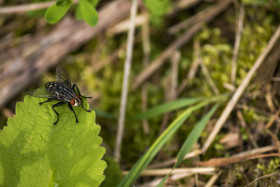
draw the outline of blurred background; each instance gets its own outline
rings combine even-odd
[[[179,110],[144,120],[133,120],[129,117],[156,106],[182,98],[211,97],[226,93],[234,93],[265,48],[280,23],[280,0],[164,0],[160,1],[139,1],[137,15],[135,21],[135,30],[127,101],[125,126],[121,151],[120,165],[113,166],[128,171],[181,111]],[[42,0],[0,0],[0,129],[7,124],[7,119],[15,114],[16,103],[22,101],[27,92],[44,84],[46,80],[55,80],[55,69],[58,64],[62,64],[68,72],[72,81],[78,85],[83,95],[94,97],[89,102],[96,112],[97,116],[96,121],[102,127],[101,134],[108,159],[112,162],[115,148],[121,99],[128,33],[131,2],[124,0],[120,1],[100,0],[97,6],[99,19],[95,28],[75,19],[73,6],[61,21],[53,25],[46,23],[44,16],[45,9],[29,11],[15,10],[7,13],[5,7],[46,2]],[[219,157],[225,157],[256,148],[277,144],[280,118],[274,114],[279,114],[279,93],[280,57],[278,40],[267,56],[221,130],[206,153],[186,161],[185,166],[195,165],[196,161]],[[244,185],[262,175],[279,171],[280,161],[279,157],[272,157],[233,164],[221,169],[223,177],[219,177],[216,182],[217,186],[235,186]],[[153,162],[158,163],[174,158],[192,127],[210,109],[206,107],[202,111],[193,114],[170,141],[161,150]],[[204,186],[209,179],[209,175],[194,175],[169,182],[174,186]],[[202,133],[196,146],[200,147],[207,138],[220,114],[228,101],[224,101],[220,106],[217,114]],[[153,180],[156,176],[147,176],[139,178],[136,184],[145,184]],[[271,130],[272,134],[262,131],[274,115]],[[261,184],[275,184],[276,178],[263,180]],[[120,169],[112,169],[118,173]]]

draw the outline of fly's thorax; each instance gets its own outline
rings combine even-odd
[[[55,92],[58,90],[57,85],[57,83],[55,82],[50,82],[46,83],[45,87],[47,92],[53,95],[57,95],[59,93]]]
[[[46,90],[53,98],[66,102],[70,102],[75,96],[76,98],[76,93],[66,84],[62,82],[49,82],[45,84]],[[74,103],[79,103],[79,102],[74,100],[76,102]]]

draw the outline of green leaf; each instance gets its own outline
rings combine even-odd
[[[167,13],[168,9],[170,6],[170,1],[168,0],[144,0],[144,3],[148,9],[151,13],[157,16],[161,16]]]
[[[78,12],[76,13],[76,17],[87,22],[87,24],[91,25],[92,26],[96,25],[98,21],[98,14],[94,6],[86,0],[80,0],[79,3],[78,8]]]
[[[99,1],[100,0],[88,0],[89,3],[93,5],[93,7],[96,7]]]
[[[95,112],[88,113],[80,107],[74,108],[79,120],[79,124],[75,122],[75,118],[73,114],[66,105],[55,108],[60,115],[59,123],[55,127],[53,124],[56,119],[56,115],[51,107],[55,101],[41,105],[37,104],[47,99],[26,96],[23,102],[18,102],[16,106],[16,117],[8,119],[8,125],[0,133],[0,186],[40,186],[44,187],[53,186],[99,186],[105,177],[103,173],[107,163],[101,160],[105,152],[105,148],[100,146],[102,140],[98,135],[101,127],[95,124]],[[87,102],[84,102],[85,109],[89,107]]]
[[[140,113],[130,117],[132,118],[130,119],[138,119],[140,120],[149,118],[157,116],[174,110],[191,105],[206,98],[186,98],[184,99],[180,99],[166,103],[163,104],[150,109],[146,111]]]
[[[168,175],[167,174],[157,187],[163,187],[166,180],[171,173],[173,169],[177,167],[184,159],[185,155],[190,151],[193,146],[197,141],[200,136],[206,125],[209,121],[216,110],[218,106],[218,104],[216,104],[200,121],[196,124],[190,134],[187,138],[177,155],[177,161],[174,166],[173,168]]]
[[[71,5],[72,4],[72,0],[68,0],[61,2],[62,1],[58,1],[61,3],[55,3],[51,6],[49,7],[45,13],[45,18],[48,23],[53,24],[59,21],[65,14]]]
[[[103,183],[102,181],[101,187],[113,187],[117,185],[122,179],[122,171],[119,166],[119,165],[114,159],[107,156],[108,157],[104,157],[104,161],[105,160],[107,164],[107,169],[106,167],[105,174],[106,178]]]

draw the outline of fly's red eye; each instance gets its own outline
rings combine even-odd
[[[70,101],[70,104],[73,105],[75,104],[75,99],[73,97]]]

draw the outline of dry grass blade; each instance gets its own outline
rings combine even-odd
[[[242,152],[234,156],[249,156],[255,154],[259,154],[271,151],[277,150],[277,147],[273,145],[268,146],[254,149],[248,151]]]
[[[226,166],[235,163],[242,162],[248,160],[254,159],[261,158],[273,157],[280,156],[280,153],[272,153],[270,154],[261,154],[246,156],[235,156],[227,158],[214,158],[207,161],[199,162],[198,165],[203,166],[208,166],[217,167]]]
[[[212,173],[216,170],[215,169],[214,167],[196,167],[194,168],[179,168],[172,170],[172,173],[170,174],[178,174],[183,173],[194,174],[198,173],[203,174],[214,174]],[[157,176],[166,175],[170,172],[171,168],[166,168],[164,169],[151,169],[143,170],[140,175],[143,176]],[[124,171],[123,173],[124,175],[128,174],[128,171]]]
[[[266,124],[265,128],[267,128],[267,129],[271,127],[271,125],[275,122],[278,117],[280,113],[280,110],[279,110],[275,113],[274,117],[273,115],[272,117],[268,123]]]
[[[275,44],[278,40],[280,36],[280,26],[279,26],[271,38],[268,44],[264,50],[258,58],[238,88],[227,105],[220,117],[217,121],[215,125],[213,130],[212,130],[210,135],[205,143],[203,147],[203,152],[206,152],[209,147],[227,119],[233,109],[237,103],[239,99],[249,84],[254,74],[263,62]]]
[[[148,167],[149,169],[156,168],[161,168],[166,167],[168,166],[176,163],[178,159],[176,158],[172,159],[171,159],[167,161],[166,161],[151,165]],[[184,160],[186,159],[195,157],[201,154],[203,152],[200,150],[193,150],[193,151],[185,155]]]
[[[222,171],[219,171],[219,172],[213,175],[210,179],[205,186],[205,187],[209,187],[213,186],[216,181],[220,175],[221,175]]]
[[[130,71],[131,67],[131,62],[133,50],[134,31],[135,29],[135,19],[137,12],[137,1],[139,0],[133,0],[131,8],[131,14],[130,27],[128,35],[127,53],[126,56],[124,71],[121,100],[120,113],[118,125],[118,130],[116,140],[116,145],[114,155],[115,160],[119,163],[120,157],[120,153],[122,140],[124,128],[125,117],[128,88],[128,84]]]
[[[148,65],[150,60],[150,37],[149,20],[149,16],[147,12],[146,15],[147,18],[145,22],[143,23],[142,28],[143,47],[143,51],[144,55],[143,60],[143,66],[145,69]],[[141,105],[142,111],[146,111],[148,106],[147,107],[148,99],[148,94],[147,85],[145,84],[143,84],[141,93],[141,97],[142,103]],[[145,134],[149,134],[150,130],[149,124],[147,119],[144,119],[142,123],[144,132]]]
[[[120,33],[128,31],[130,27],[130,20],[124,20],[113,27],[109,29],[107,29],[109,30],[105,33],[111,35]],[[147,14],[140,14],[142,15],[138,15],[135,19],[135,28],[136,26],[140,26],[142,25],[146,22],[148,21],[148,17]]]
[[[235,82],[237,66],[236,62],[237,60],[238,52],[240,44],[242,31],[243,30],[244,14],[244,6],[245,5],[241,4],[239,10],[239,15],[238,19],[237,24],[236,34],[234,47],[232,59],[232,65],[231,80],[233,84]]]

